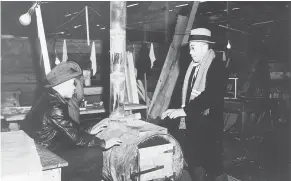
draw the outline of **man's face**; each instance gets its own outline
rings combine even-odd
[[[71,79],[67,81],[60,84],[55,87],[55,88],[59,93],[59,94],[65,98],[72,98],[73,95],[75,91],[75,80],[73,79]]]
[[[193,61],[197,63],[200,63],[202,61],[203,57],[207,51],[208,49],[208,44],[203,42],[197,42],[193,41],[189,43],[189,47],[190,53],[191,56]]]

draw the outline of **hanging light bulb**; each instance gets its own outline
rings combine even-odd
[[[26,13],[20,16],[19,20],[22,25],[25,26],[29,25],[31,22],[31,14],[30,16],[29,12]]]
[[[228,39],[227,49],[231,49],[230,41]]]
[[[19,20],[22,25],[25,26],[29,25],[31,22],[31,16],[34,11],[35,8],[38,4],[36,1],[32,6],[28,11],[28,12],[20,16]]]

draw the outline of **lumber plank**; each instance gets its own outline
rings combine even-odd
[[[37,83],[36,76],[34,73],[29,74],[29,73],[20,73],[16,74],[2,74],[2,84],[7,83],[19,83],[23,84],[28,83]]]
[[[154,168],[158,166],[163,166],[164,168],[158,170],[143,174],[140,177],[140,181],[145,181],[150,180],[159,179],[167,177],[171,177],[173,174],[173,167],[172,169],[173,161],[173,152],[166,152],[169,150],[173,150],[173,144],[170,143],[168,144],[161,145],[149,147],[139,149],[139,167],[140,172],[141,172]]]
[[[46,74],[48,74],[51,70],[51,68],[49,58],[48,52],[46,39],[44,29],[40,5],[39,5],[35,8],[37,23],[38,35],[40,43],[41,49],[41,51],[43,62],[45,73]]]
[[[131,53],[131,57],[132,58],[128,59],[128,69],[130,77],[130,81],[129,79],[131,85],[132,93],[132,99],[133,97],[132,103],[134,103],[138,104],[139,102],[137,90],[136,75],[135,77],[134,63],[133,56]]]
[[[127,59],[125,67],[126,81],[127,94],[128,98],[128,102],[134,103],[138,104],[139,102],[137,89],[136,78],[134,70],[133,56],[132,53],[128,52],[127,53]]]
[[[196,13],[198,8],[199,2],[200,1],[196,1],[195,3],[194,1],[192,8],[191,13],[189,17],[188,24],[186,29],[186,33],[183,39],[182,44],[183,45],[187,43],[189,38],[190,32],[194,22]]]
[[[168,52],[162,71],[160,75],[159,80],[154,93],[151,104],[149,108],[149,114],[150,120],[154,120],[164,112],[168,108],[170,101],[179,73],[178,61],[179,55],[179,50],[182,44],[186,42],[189,37],[189,33],[192,27],[195,17],[199,3],[195,1],[193,4],[191,12],[189,18],[182,16],[178,16],[178,18],[174,37]]]

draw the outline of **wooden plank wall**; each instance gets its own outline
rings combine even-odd
[[[101,40],[91,40],[90,42],[90,46],[87,45],[87,40],[70,39],[66,39],[67,49],[68,54],[71,53],[83,53],[87,54],[87,52],[90,56],[91,52],[91,46],[93,42],[93,41],[95,42],[96,54],[101,54],[102,50],[102,42]],[[62,54],[63,48],[63,43],[64,39],[57,39],[56,41],[55,48],[56,52]],[[53,45],[53,41],[49,41],[48,43],[47,41],[48,46],[48,50],[50,53],[54,53]]]
[[[16,37],[8,35],[1,35],[1,78],[1,96],[2,92],[13,91],[21,91],[20,100],[20,106],[28,106],[32,104],[34,97],[37,85],[36,73],[34,69],[33,62],[32,48],[29,39],[25,37]],[[85,40],[67,40],[67,48],[68,54],[73,54],[80,53],[85,55],[90,59],[91,47],[92,46],[88,47]],[[63,40],[57,40],[55,47],[59,58],[61,59]],[[100,55],[102,51],[102,45],[100,40],[94,40],[95,42],[97,58],[98,60],[98,55]],[[54,50],[52,45],[52,41],[49,40],[47,41],[50,58],[54,57]],[[80,61],[84,57],[80,56]],[[56,60],[50,60],[53,62]],[[96,77],[101,77],[97,75]]]
[[[34,98],[34,93],[36,89],[37,85],[36,77],[32,62],[32,53],[30,44],[28,38],[13,37],[1,36],[1,54],[2,52],[1,61],[1,74],[2,78],[1,83],[1,97],[3,92],[10,91],[21,91],[20,100],[20,105],[23,106],[27,105],[31,105]],[[2,98],[1,101],[5,99]]]
[[[97,74],[99,74],[95,77],[100,77],[99,72],[100,74],[100,65],[100,58],[102,51],[102,42],[101,40],[91,40],[90,42],[90,46],[87,45],[87,41],[86,40],[72,39],[66,39],[67,50],[68,58],[69,60],[73,60],[80,64],[81,68],[86,68],[86,67],[90,61],[91,49],[91,48],[93,41],[95,42],[95,47],[97,66]],[[62,60],[63,46],[64,39],[59,39],[55,40],[51,39],[47,41],[47,43],[48,51],[50,55],[54,55],[56,51],[56,54],[60,61]],[[55,61],[55,55],[50,57],[54,57],[54,60],[50,60],[53,62]]]
[[[36,75],[33,65],[32,54],[32,49],[28,38],[24,37],[23,38],[19,37],[1,35],[1,54],[2,52],[1,67],[1,92],[12,91],[21,91],[20,100],[20,106],[30,106],[34,99],[35,91],[37,86],[37,82]],[[77,56],[78,53],[85,54],[89,59],[91,51],[91,48],[87,46],[86,40],[66,40],[69,57],[84,58],[81,56]],[[97,64],[98,68],[95,82],[96,81],[100,81],[100,70],[99,61],[107,61],[105,60],[98,60],[102,51],[102,42],[98,40],[94,40],[95,42],[97,58]],[[139,57],[139,50],[141,46],[141,42],[132,42],[128,43],[127,50],[133,53],[134,59],[135,60]],[[162,62],[167,52],[161,51],[161,47],[154,42],[155,53],[158,64],[162,64]],[[158,77],[153,72],[152,75],[153,76],[149,75],[148,87],[150,92],[154,90]],[[57,39],[55,49],[60,60],[62,57],[62,53],[63,39]],[[54,57],[53,41],[49,40],[47,41],[50,58]],[[150,48],[150,43],[148,43],[148,48]],[[53,62],[56,60],[50,60]],[[100,98],[97,99],[100,101]]]

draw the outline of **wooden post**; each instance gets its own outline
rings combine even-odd
[[[144,90],[145,96],[145,102],[147,107],[146,112],[146,121],[148,118],[148,110],[149,104],[148,106],[148,101],[147,90],[148,92],[147,87],[147,76],[145,71],[144,76],[144,82],[145,92]],[[144,24],[143,26],[144,30],[144,43],[146,43],[147,39],[147,29],[149,29],[149,25],[148,24]],[[145,21],[147,21],[147,17],[145,15]]]
[[[117,118],[124,117],[124,109],[125,87],[125,70],[126,48],[126,29],[125,31],[126,23],[126,1],[111,1],[110,4],[110,98],[109,113],[111,118]]]
[[[291,143],[290,145],[291,137],[291,125],[289,122],[289,141],[288,139],[289,147],[289,163],[288,161],[289,165],[289,171],[288,169],[289,175],[289,180],[291,177]],[[291,50],[290,52],[291,47],[291,43],[290,39],[291,35],[291,23],[289,20],[289,62],[288,60],[289,66],[289,72],[291,72]],[[290,97],[291,87],[291,81],[289,81],[289,95]],[[289,111],[289,117],[290,115],[289,120],[291,120],[291,111]],[[291,16],[291,9],[289,8],[289,16]],[[290,6],[291,6],[291,3],[287,4]]]
[[[41,4],[37,5],[35,9],[37,22],[38,33],[39,41],[40,39],[41,51],[44,63],[45,74],[47,74],[49,73],[51,69],[48,53],[46,40],[45,35],[43,24],[40,5]]]
[[[230,26],[230,18],[231,20],[230,15],[231,12],[230,11],[229,2],[226,2],[227,6],[226,11],[227,9],[227,27],[229,30]],[[231,43],[230,38],[231,40],[231,36],[229,31],[226,31],[227,45],[229,44],[227,43]]]
[[[177,21],[175,32],[172,43],[171,44],[161,73],[154,93],[151,104],[149,108],[149,119],[153,121],[158,117],[168,108],[175,85],[178,78],[179,72],[179,66],[178,62],[179,56],[179,51],[182,43],[188,40],[190,30],[193,24],[199,3],[198,1],[194,1],[193,4],[189,19],[187,17],[179,15]]]
[[[165,43],[168,43],[169,41],[169,27],[168,29],[169,25],[169,2],[167,1],[164,2],[165,7],[165,11],[164,15],[165,21]]]
[[[86,29],[87,41],[87,45],[90,46],[90,40],[89,31],[89,27],[88,12],[88,6],[85,6],[86,21]]]

